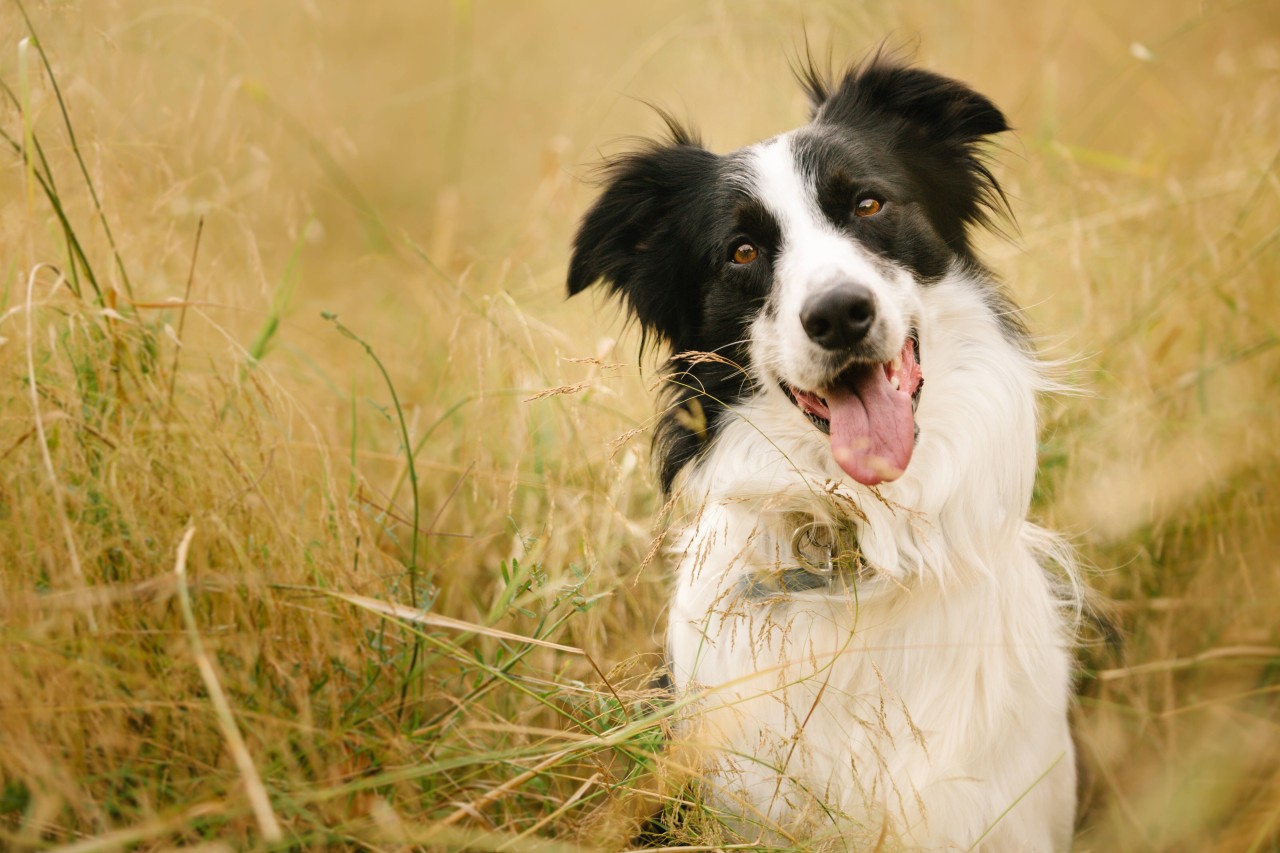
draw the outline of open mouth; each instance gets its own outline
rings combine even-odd
[[[899,354],[891,361],[880,363],[856,363],[848,367],[827,387],[809,392],[782,382],[784,392],[815,426],[830,437],[833,456],[842,469],[858,482],[869,486],[896,479],[905,471],[914,447],[916,430],[913,416],[924,384],[916,333],[912,331],[907,337]]]

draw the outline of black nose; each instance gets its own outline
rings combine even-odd
[[[852,348],[866,336],[875,318],[875,305],[873,296],[867,288],[856,285],[845,285],[810,297],[803,306],[800,315],[802,325],[811,340],[826,349],[835,350]]]

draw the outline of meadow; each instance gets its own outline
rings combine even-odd
[[[608,300],[563,297],[569,244],[601,161],[663,131],[652,102],[697,125],[712,149],[725,152],[803,122],[807,105],[788,68],[808,43],[840,67],[883,43],[990,95],[1017,127],[991,152],[1017,218],[980,243],[1076,393],[1046,400],[1035,517],[1068,535],[1084,561],[1100,612],[1080,649],[1079,702],[1072,714],[1082,772],[1078,851],[1278,851],[1280,840],[1280,7],[1274,0],[1101,2],[763,0],[300,3],[0,0],[0,850],[438,850],[597,851],[625,849],[640,816],[659,807],[676,816],[669,850],[764,849],[730,844],[687,786],[688,757],[664,748],[674,711],[649,690],[664,627],[663,501],[648,460],[657,364]]]

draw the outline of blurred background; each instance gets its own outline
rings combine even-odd
[[[1018,222],[980,244],[1076,393],[1046,401],[1036,517],[1072,537],[1113,622],[1083,649],[1075,724],[1083,779],[1078,850],[1274,850],[1280,847],[1280,295],[1280,2],[1249,2],[688,2],[608,3],[571,0],[321,3],[0,2],[0,471],[0,847],[23,849],[301,848],[621,849],[633,792],[655,788],[664,718],[642,700],[663,632],[662,503],[647,461],[655,365],[606,299],[562,298],[570,241],[601,161],[663,131],[653,103],[694,125],[722,153],[804,122],[808,107],[790,72],[806,45],[838,69],[884,44],[993,98],[1016,126],[992,152]],[[378,609],[398,602],[463,623],[413,622]],[[714,829],[690,822],[683,842],[715,844]]]

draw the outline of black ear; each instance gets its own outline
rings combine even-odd
[[[968,251],[965,225],[988,222],[990,212],[1008,212],[1002,191],[982,158],[981,142],[987,137],[1011,129],[1004,115],[989,99],[958,81],[922,69],[907,67],[878,55],[866,63],[848,72],[839,84],[821,89],[807,84],[811,98],[823,97],[816,107],[815,123],[840,125],[876,142],[891,146],[904,156],[923,191],[920,195],[936,227],[957,250]]]
[[[692,134],[673,126],[673,141],[620,157],[606,166],[606,189],[585,215],[577,231],[567,282],[570,297],[602,279],[613,293],[622,296],[641,324],[646,336],[653,332],[670,343],[684,342],[697,324],[700,311],[697,269],[702,260],[697,248],[705,237],[704,212],[720,159],[700,146]]]
[[[815,119],[834,122],[850,121],[869,112],[876,112],[897,118],[925,132],[956,142],[972,143],[983,137],[1011,129],[1004,116],[990,100],[958,81],[928,71],[899,64],[878,54],[860,67],[850,70],[836,88],[827,83],[811,68],[806,76],[805,85],[818,112]]]

